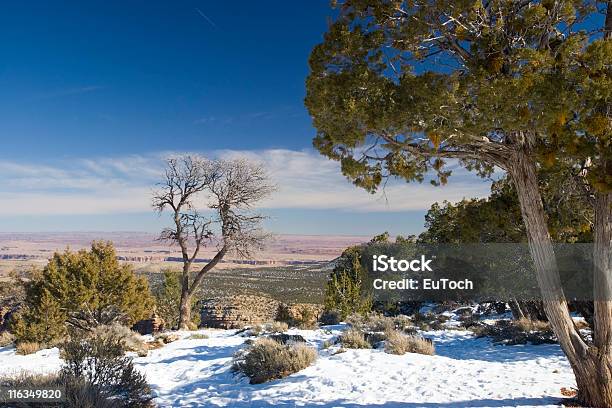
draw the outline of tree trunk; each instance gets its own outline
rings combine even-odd
[[[189,330],[189,324],[191,321],[191,296],[183,290],[181,294],[180,306],[179,311],[179,317],[178,330]]]
[[[534,262],[538,282],[542,296],[544,309],[560,345],[567,357],[574,372],[579,391],[578,398],[587,406],[601,408],[612,408],[610,349],[610,315],[604,314],[610,312],[609,304],[599,306],[600,313],[599,324],[606,328],[603,334],[595,335],[603,345],[606,341],[609,346],[601,350],[588,347],[576,329],[570,316],[568,306],[563,292],[551,238],[548,231],[544,209],[538,187],[535,165],[529,151],[519,150],[507,169],[516,187],[527,234],[530,252]],[[606,242],[594,245],[604,261],[599,267],[600,275],[604,275],[601,267],[607,265],[606,283],[610,283],[610,244],[609,205],[607,206],[607,223],[599,234],[607,235],[595,240]]]
[[[593,357],[596,375],[593,381],[589,382],[584,401],[594,406],[601,406],[612,407],[612,192],[597,192],[595,202],[595,222],[593,259],[594,263],[594,326],[593,340],[594,346]]]
[[[191,294],[189,284],[189,279],[190,263],[185,261],[183,268],[182,278],[181,285],[181,295],[179,309],[179,315],[178,330],[189,330],[189,324],[191,321]]]

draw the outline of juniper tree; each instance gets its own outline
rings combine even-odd
[[[116,253],[111,243],[103,242],[94,242],[89,251],[84,249],[76,252],[66,251],[62,253],[55,253],[43,270],[26,283],[25,309],[15,321],[12,329],[15,333],[19,341],[33,341],[52,343],[62,337],[66,332],[67,326],[87,331],[99,325],[108,325],[115,322],[130,325],[150,315],[153,307],[153,300],[146,281],[143,277],[136,276],[130,265],[121,265],[116,258]]]
[[[183,267],[181,273],[181,292],[178,325],[179,329],[188,329],[191,319],[192,299],[207,273],[213,269],[230,251],[242,257],[250,257],[253,250],[261,249],[266,237],[261,228],[261,224],[265,217],[253,210],[254,205],[271,194],[274,189],[263,166],[243,159],[227,160],[209,160],[195,156],[185,155],[167,160],[164,181],[159,184],[159,188],[153,197],[153,208],[160,213],[168,209],[172,218],[172,226],[163,230],[159,238],[177,245],[181,252]],[[192,267],[200,252],[206,246],[215,248],[215,256],[192,274]]]
[[[611,119],[612,2],[567,0],[407,0],[347,0],[338,4],[339,12],[321,43],[312,50],[305,102],[318,132],[313,145],[324,155],[341,163],[341,171],[357,185],[373,192],[390,176],[421,182],[431,171],[434,184],[446,183],[450,173],[446,163],[450,158],[485,177],[498,167],[507,173],[517,192],[523,221],[547,315],[576,376],[580,399],[590,406],[603,407],[612,406],[612,238]],[[594,344],[589,346],[574,327],[563,292],[538,184],[537,169],[555,164],[557,160],[574,169],[575,177],[585,177],[594,195],[595,320]],[[591,31],[584,29],[599,23],[598,12],[606,13],[605,22]]]

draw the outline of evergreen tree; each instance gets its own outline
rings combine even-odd
[[[168,327],[174,328],[178,328],[179,320],[179,315],[181,296],[181,285],[180,281],[182,274],[180,271],[166,270],[163,273],[163,281],[153,289],[156,303],[156,311],[164,321]],[[197,297],[193,296],[192,301],[191,321],[192,325],[197,327],[200,322],[200,317],[199,310],[197,306]]]
[[[112,243],[94,242],[90,251],[84,250],[73,252],[55,253],[42,272],[34,276],[26,285],[26,307],[13,324],[13,330],[19,341],[36,341],[49,343],[66,334],[66,325],[85,330],[89,330],[98,325],[106,325],[116,322],[129,325],[150,315],[154,303],[146,281],[143,277],[137,277],[130,266],[119,264]]]
[[[584,0],[525,1],[521,0],[461,1],[435,0],[381,1],[347,0],[339,4],[339,13],[320,44],[311,53],[306,102],[318,132],[313,144],[322,154],[340,162],[342,171],[354,184],[374,192],[386,177],[397,176],[409,181],[423,181],[430,171],[435,175],[432,184],[446,183],[450,174],[445,161],[450,158],[485,177],[497,166],[506,171],[517,192],[526,235],[549,320],[576,375],[580,398],[587,406],[612,407],[612,135],[611,107],[612,93],[612,3]],[[537,177],[538,169],[554,165],[557,160],[572,168],[575,176],[586,178],[594,195],[595,323],[594,347],[586,343],[573,324],[562,287]],[[598,4],[608,8],[604,25],[590,32],[580,29],[582,22],[595,20]]]
[[[354,246],[346,249],[338,259],[336,266],[334,268],[326,285],[325,302],[325,309],[330,311],[334,310],[338,311],[340,319],[344,319],[349,315],[353,313],[365,314],[371,310],[372,304],[371,296],[368,294],[364,284],[365,272],[361,260],[361,254],[362,248],[358,246]]]

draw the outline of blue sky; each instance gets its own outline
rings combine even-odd
[[[337,164],[326,161],[310,148],[314,132],[303,102],[308,53],[321,39],[332,11],[327,0],[315,0],[306,2],[223,2],[201,1],[163,2],[140,1],[120,2],[3,2],[0,18],[0,143],[0,231],[113,230],[157,230],[165,222],[150,211],[149,196],[164,157],[169,152],[194,152],[214,156],[248,155],[269,164],[282,189],[278,196],[267,205],[268,228],[278,233],[337,234],[413,233],[422,229],[424,211],[436,200],[486,194],[489,186],[462,172],[445,188],[394,184],[386,196],[371,196],[354,188],[338,174]]]

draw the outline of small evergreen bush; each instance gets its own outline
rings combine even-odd
[[[364,282],[366,273],[361,263],[361,257],[362,247],[358,246],[354,246],[346,249],[339,258],[336,265],[331,273],[328,281],[326,285],[325,300],[325,310],[329,311],[333,310],[339,312],[339,320],[343,320],[352,313],[364,314],[369,312],[372,307],[372,301],[371,296],[367,291]]]
[[[257,384],[269,381],[275,379],[283,378],[291,374],[299,371],[311,365],[317,359],[317,353],[314,348],[301,344],[289,344],[283,345],[276,341],[269,338],[261,338],[256,341],[245,350],[235,355],[232,367],[232,371],[237,374],[243,375],[249,378],[251,384]]]

